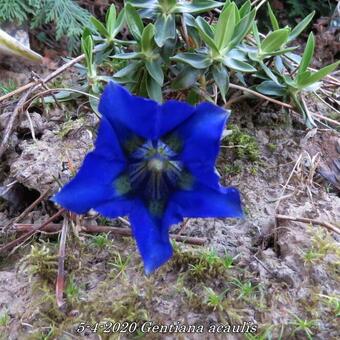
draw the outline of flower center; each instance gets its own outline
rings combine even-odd
[[[128,171],[132,189],[141,193],[144,198],[148,200],[164,200],[172,190],[176,187],[182,172],[182,163],[174,159],[177,155],[169,146],[161,141],[151,141],[149,140],[140,146],[130,155]]]
[[[123,195],[131,193],[140,197],[145,203],[152,215],[159,217],[165,208],[170,195],[177,190],[191,190],[194,182],[193,176],[186,170],[179,158],[178,153],[181,152],[181,141],[175,136],[168,136],[163,140],[154,141],[148,140],[146,141],[136,137],[128,141],[125,150],[128,163],[127,170],[115,180],[114,186],[118,194]]]
[[[149,171],[158,172],[162,172],[165,168],[165,161],[159,158],[152,158],[152,159],[148,161],[147,167]]]

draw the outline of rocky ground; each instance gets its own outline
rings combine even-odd
[[[70,224],[66,242],[66,271],[65,304],[61,309],[56,306],[55,286],[60,238],[57,233],[43,233],[27,241],[8,256],[3,256],[0,261],[0,337],[7,339],[73,339],[81,336],[91,339],[128,339],[144,337],[150,339],[339,339],[339,260],[339,236],[322,225],[297,222],[274,218],[277,214],[295,217],[303,217],[340,226],[340,199],[336,181],[332,184],[325,173],[330,173],[340,139],[337,131],[322,129],[307,131],[298,117],[276,107],[250,99],[234,106],[229,128],[234,132],[224,138],[217,167],[221,174],[223,184],[237,186],[241,192],[246,215],[244,220],[224,219],[190,219],[184,227],[174,226],[173,231],[187,236],[208,238],[204,246],[194,246],[176,242],[174,258],[152,276],[146,278],[133,241],[128,237],[122,237],[114,233],[93,235],[82,233],[74,223]],[[33,104],[11,139],[11,146],[0,165],[0,187],[3,191],[0,209],[0,241],[3,245],[16,237],[12,224],[4,231],[5,226],[17,216],[42,193],[49,189],[50,195],[71,177],[92,145],[98,120],[86,103],[69,102],[60,106]],[[46,199],[32,210],[20,223],[42,223],[58,210]],[[120,220],[110,221],[94,215],[76,220],[80,224],[125,227]],[[4,127],[15,103],[8,102],[0,108],[0,131]],[[160,333],[157,325],[177,325],[177,333]],[[18,79],[14,69],[2,70],[2,79]],[[318,110],[327,113],[328,107],[310,98]],[[14,189],[5,193],[6,186],[15,181]],[[189,325],[196,325],[196,333],[190,333]],[[156,327],[153,332],[146,321],[152,322]],[[93,327],[84,330],[82,322]],[[120,333],[112,331],[114,326],[120,328]],[[231,332],[236,331],[249,330],[246,334]],[[95,328],[96,322],[107,326]],[[63,223],[61,218],[54,223]]]

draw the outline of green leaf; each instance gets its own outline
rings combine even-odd
[[[235,59],[228,57],[224,57],[223,60],[223,64],[232,69],[238,71],[248,73],[256,72],[256,68],[255,68],[251,65],[245,62]]]
[[[92,24],[94,25],[99,34],[103,37],[109,37],[109,33],[106,29],[104,25],[97,19],[95,17],[91,17],[90,19]]]
[[[146,84],[147,92],[150,98],[156,101],[161,103],[163,101],[162,94],[161,86],[150,76],[148,78],[147,76]]]
[[[172,83],[172,88],[176,90],[185,89],[192,87],[196,82],[201,72],[200,70],[194,69],[190,67],[184,67],[182,71],[180,72]]]
[[[312,60],[314,54],[315,44],[315,39],[313,34],[312,31],[309,35],[305,49],[301,62],[299,66],[298,74],[301,74],[307,70]]]
[[[261,42],[260,36],[259,33],[257,26],[257,24],[254,20],[253,24],[253,28],[252,28],[255,40],[258,47],[259,48],[260,48]]]
[[[262,56],[267,57],[277,56],[280,55],[288,53],[293,51],[297,49],[300,46],[292,46],[294,47],[290,47],[278,50],[273,52],[267,53],[262,53]]]
[[[106,14],[106,27],[110,37],[112,38],[114,37],[113,35],[116,24],[116,9],[114,4],[111,4],[110,8],[109,9]]]
[[[305,29],[310,23],[313,18],[315,14],[315,11],[314,11],[311,13],[299,23],[299,24],[295,26],[289,35],[288,40],[288,42],[290,42],[298,37]]]
[[[125,8],[123,8],[118,15],[116,22],[114,31],[112,33],[111,37],[115,37],[120,31],[122,28],[124,24],[125,14]]]
[[[268,80],[261,83],[261,84],[256,86],[256,90],[261,93],[265,95],[282,97],[283,96],[286,94],[286,87],[275,82],[270,80]]]
[[[217,54],[219,54],[219,50],[216,45],[213,39],[213,34],[214,34],[210,26],[202,17],[198,17],[196,20],[197,25],[196,26],[203,41]]]
[[[232,48],[238,45],[244,38],[248,33],[253,25],[256,14],[256,10],[255,9],[252,11],[240,20],[240,22],[236,25],[231,43],[230,44],[230,48]]]
[[[177,3],[177,7],[175,11],[177,13],[186,13],[197,14],[210,11],[211,10],[218,7],[222,6],[223,4],[224,3],[215,1],[207,0],[195,0],[193,1],[187,1],[179,2]]]
[[[84,29],[83,35],[81,41],[82,50],[85,55],[86,64],[88,69],[92,66],[93,62],[93,39],[91,33],[88,29]]]
[[[115,78],[121,78],[129,76],[132,76],[141,65],[141,62],[132,62],[125,67],[116,72],[113,76]]]
[[[161,86],[163,85],[164,80],[164,76],[160,60],[155,60],[151,61],[146,61],[145,65],[148,72],[151,77]]]
[[[229,75],[227,70],[221,63],[217,65],[213,65],[212,70],[213,78],[217,85],[220,91],[223,100],[225,103],[225,98],[227,91],[229,87]]]
[[[132,5],[128,3],[125,7],[125,15],[128,27],[130,32],[134,38],[138,41],[142,40],[141,39],[144,27],[142,20],[139,15],[137,11]]]
[[[142,52],[145,52],[152,51],[154,46],[153,42],[155,31],[154,25],[150,23],[144,28],[141,39],[141,41]]]
[[[119,53],[112,56],[112,58],[117,59],[121,59],[125,60],[132,59],[140,59],[143,55],[142,53],[138,52],[131,52],[127,53]]]
[[[298,79],[297,85],[298,83],[299,88],[304,88],[309,86],[321,80],[326,76],[331,73],[339,66],[340,62],[340,61],[339,61],[327,66],[316,72],[312,74],[308,71],[306,71],[300,75],[298,76],[297,81]]]
[[[249,0],[247,0],[241,7],[239,11],[240,17],[242,18],[249,14],[251,10],[251,1]]]
[[[232,0],[226,0],[221,11],[222,12],[230,5],[231,1]]]
[[[138,9],[154,9],[157,5],[158,7],[158,1],[152,0],[126,0],[126,4],[130,4],[134,7]]]
[[[160,14],[157,18],[155,24],[155,40],[156,44],[160,47],[162,47],[168,39],[175,39],[176,37],[176,27],[175,16],[171,14],[170,15],[166,14]]]
[[[289,33],[290,29],[288,28],[284,28],[275,31],[268,34],[266,38],[262,41],[261,46],[261,50],[263,54],[269,54],[276,51],[280,49],[282,45],[286,43]]]
[[[269,16],[273,30],[276,31],[274,30],[278,30],[280,29],[278,21],[274,13],[270,4],[271,3],[267,3],[267,7]]]
[[[196,23],[196,27],[206,36],[207,36],[211,39],[213,39],[214,33],[214,32],[208,22],[201,17],[199,17],[201,16],[197,17],[195,23]]]
[[[176,61],[182,62],[187,64],[191,66],[196,69],[205,69],[209,67],[211,65],[212,61],[210,60],[206,54],[202,54],[196,53],[186,52],[188,53],[180,53],[169,59]]]
[[[218,20],[215,31],[214,40],[217,46],[220,50],[228,45],[233,35],[236,22],[236,15],[237,7],[233,1],[226,9],[222,11]]]
[[[98,99],[91,97],[89,97],[89,102],[92,109],[96,114],[99,117],[101,117],[101,114],[100,114],[98,109],[99,101]]]
[[[270,33],[266,37],[261,44],[261,48],[262,52],[267,53],[273,52],[278,50],[280,49],[282,45],[286,43],[289,35],[290,29],[288,28],[283,28]]]
[[[262,62],[260,62],[261,67],[269,78],[274,82],[277,84],[279,84],[279,82],[277,78],[269,67],[268,67]]]

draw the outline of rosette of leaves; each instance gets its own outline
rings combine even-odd
[[[249,53],[250,58],[260,63],[262,69],[265,73],[266,77],[259,77],[263,80],[260,85],[256,86],[257,91],[266,95],[272,96],[283,97],[288,100],[291,99],[293,103],[304,115],[305,120],[308,127],[315,125],[299,96],[302,91],[316,91],[321,85],[320,81],[332,72],[338,67],[339,62],[334,63],[325,67],[318,71],[312,72],[308,70],[314,55],[315,43],[314,33],[310,33],[302,58],[298,55],[291,53],[292,48],[285,48],[284,45],[290,43],[300,35],[310,23],[315,13],[311,13],[291,30],[287,29],[280,29],[277,19],[269,4],[268,11],[271,23],[274,30],[262,41],[255,25],[254,24],[253,30],[257,48]],[[273,68],[264,64],[263,59],[274,56]],[[272,46],[273,50],[271,54],[267,54],[267,45]],[[272,35],[277,31],[277,35]]]
[[[154,22],[155,28],[155,42],[160,47],[164,46],[165,42],[168,40],[174,40],[176,37],[176,16],[186,14],[191,14],[191,15],[203,13],[223,5],[224,3],[210,0],[194,0],[190,1],[176,0],[149,0],[145,1],[139,0],[128,0],[127,3],[132,5],[139,10],[139,12],[142,18],[150,19]]]
[[[197,79],[192,77],[192,72],[198,76],[203,74],[212,79],[219,88],[222,98],[225,99],[228,88],[230,70],[243,73],[249,73],[256,72],[256,68],[252,66],[245,52],[239,49],[240,44],[252,27],[256,13],[256,9],[252,9],[250,1],[245,2],[243,6],[239,9],[234,2],[227,2],[225,5],[215,26],[211,25],[201,17],[196,18],[195,24],[204,45],[204,46],[193,51],[180,53],[171,58],[174,61],[184,63],[190,66],[183,69],[178,76],[174,84],[175,88],[190,87]]]
[[[322,79],[334,71],[339,66],[340,60],[323,68],[315,72],[310,71],[309,67],[313,58],[315,47],[315,39],[313,34],[311,31],[302,58],[298,58],[294,55],[289,55],[284,59],[276,60],[274,68],[276,74],[273,79],[263,81],[263,82],[255,88],[260,92],[267,95],[274,96],[290,97],[294,103],[304,115],[305,120],[308,127],[316,126],[308,113],[303,103],[299,98],[299,94],[304,91],[315,91],[320,87]],[[291,63],[294,59],[297,63]]]
[[[256,46],[243,46],[243,51],[247,51],[250,59],[258,63],[261,69],[267,77],[276,83],[278,83],[276,78],[272,71],[272,67],[268,67],[274,57],[277,63],[282,63],[281,56],[290,53],[298,47],[288,47],[287,45],[296,39],[305,29],[309,24],[314,16],[314,12],[310,13],[308,16],[292,29],[289,27],[280,28],[278,21],[269,3],[268,5],[268,13],[273,30],[262,38],[258,30],[256,22],[253,23],[253,28],[252,30]]]
[[[120,12],[118,16],[117,15],[115,5],[111,5],[106,13],[105,22],[103,23],[94,17],[92,16],[90,20],[96,30],[97,34],[94,38],[95,41],[105,43],[110,46],[117,44],[123,44],[127,42],[117,39],[116,37],[121,30],[124,23],[125,15],[125,11],[124,9]]]
[[[133,5],[127,4],[125,8],[125,13],[126,19],[130,32],[136,41],[133,51],[124,51],[121,53],[116,53],[112,58],[126,62],[126,66],[122,68],[113,75],[114,80],[125,85],[134,92],[142,96],[149,97],[160,102],[162,101],[162,88],[164,80],[164,74],[162,68],[163,62],[160,54],[160,50],[155,43],[155,26],[150,23],[145,27],[140,17]]]

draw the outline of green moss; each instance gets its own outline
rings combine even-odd
[[[11,79],[6,83],[2,82],[0,82],[0,95],[5,95],[13,91],[17,88],[17,84]]]
[[[260,153],[258,143],[254,137],[240,130],[240,128],[235,125],[231,125],[228,127],[232,130],[232,134],[228,136],[225,140],[229,146],[234,146],[236,151],[236,157],[239,159],[245,160],[253,162],[256,162],[260,160]]]
[[[229,175],[233,176],[241,173],[242,169],[241,165],[239,164],[233,163],[235,164],[229,164],[225,166],[225,172],[228,176]]]
[[[277,147],[277,145],[270,143],[266,145],[268,146],[267,147],[270,152],[274,153],[276,151]]]
[[[10,320],[11,319],[7,310],[5,309],[3,309],[0,313],[0,327],[5,327],[9,324]]]
[[[29,275],[32,277],[37,277],[43,281],[53,283],[55,280],[58,265],[56,248],[51,244],[37,244],[31,246],[31,250],[30,253],[20,260],[20,265],[22,265],[22,268],[28,271]]]

